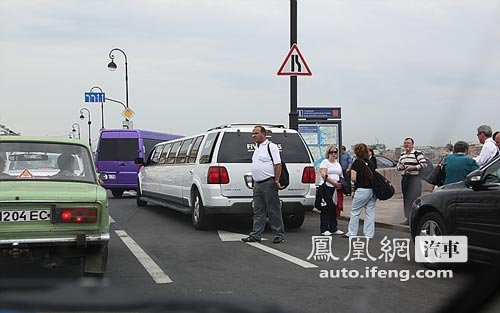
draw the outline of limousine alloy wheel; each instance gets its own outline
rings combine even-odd
[[[420,236],[430,236],[428,237],[437,236],[446,236],[448,233],[446,226],[442,218],[438,213],[434,212],[429,212],[424,215],[420,220],[417,225],[417,230],[416,234]],[[450,264],[444,263],[422,263],[425,267],[433,270],[448,267],[450,267]]]
[[[198,190],[195,190],[193,194],[193,198],[192,217],[192,221],[193,225],[196,229],[201,230],[207,229],[210,227],[211,221],[211,216],[207,215],[200,195]]]

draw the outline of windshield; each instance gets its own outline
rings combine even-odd
[[[0,164],[5,163],[0,174],[0,180],[13,180],[11,181],[24,180],[67,181],[76,181],[93,183],[96,182],[95,171],[87,149],[82,146],[66,144],[23,142],[6,142],[1,144],[0,149],[0,156],[2,160]]]

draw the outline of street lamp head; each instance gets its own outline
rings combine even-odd
[[[117,69],[117,67],[116,62],[115,64],[113,60],[111,60],[111,62],[107,65],[109,66],[107,66],[109,70],[113,71]]]
[[[80,116],[81,121],[82,120],[84,119],[84,115],[82,113]]]

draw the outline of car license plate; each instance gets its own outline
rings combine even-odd
[[[116,179],[116,175],[114,174],[108,174],[108,179],[112,179],[115,180]]]
[[[43,221],[50,221],[50,210],[46,209],[39,210],[10,210],[0,211],[0,223],[11,222],[20,222]]]

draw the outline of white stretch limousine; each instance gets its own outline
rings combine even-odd
[[[157,144],[146,160],[138,159],[137,163],[144,164],[138,175],[138,183],[137,202],[138,206],[145,206],[149,203],[162,205],[192,215],[193,226],[197,229],[205,229],[211,226],[214,214],[252,214],[252,192],[251,161],[255,146],[252,136],[252,131],[255,125],[245,124],[232,124],[211,129],[201,134]],[[290,184],[285,190],[279,190],[285,226],[291,228],[298,228],[303,224],[305,212],[313,209],[316,190],[315,185],[315,171],[311,155],[303,139],[298,132],[281,126],[263,125],[268,132],[268,139],[277,144],[281,152],[281,157],[286,163],[290,176]]]

